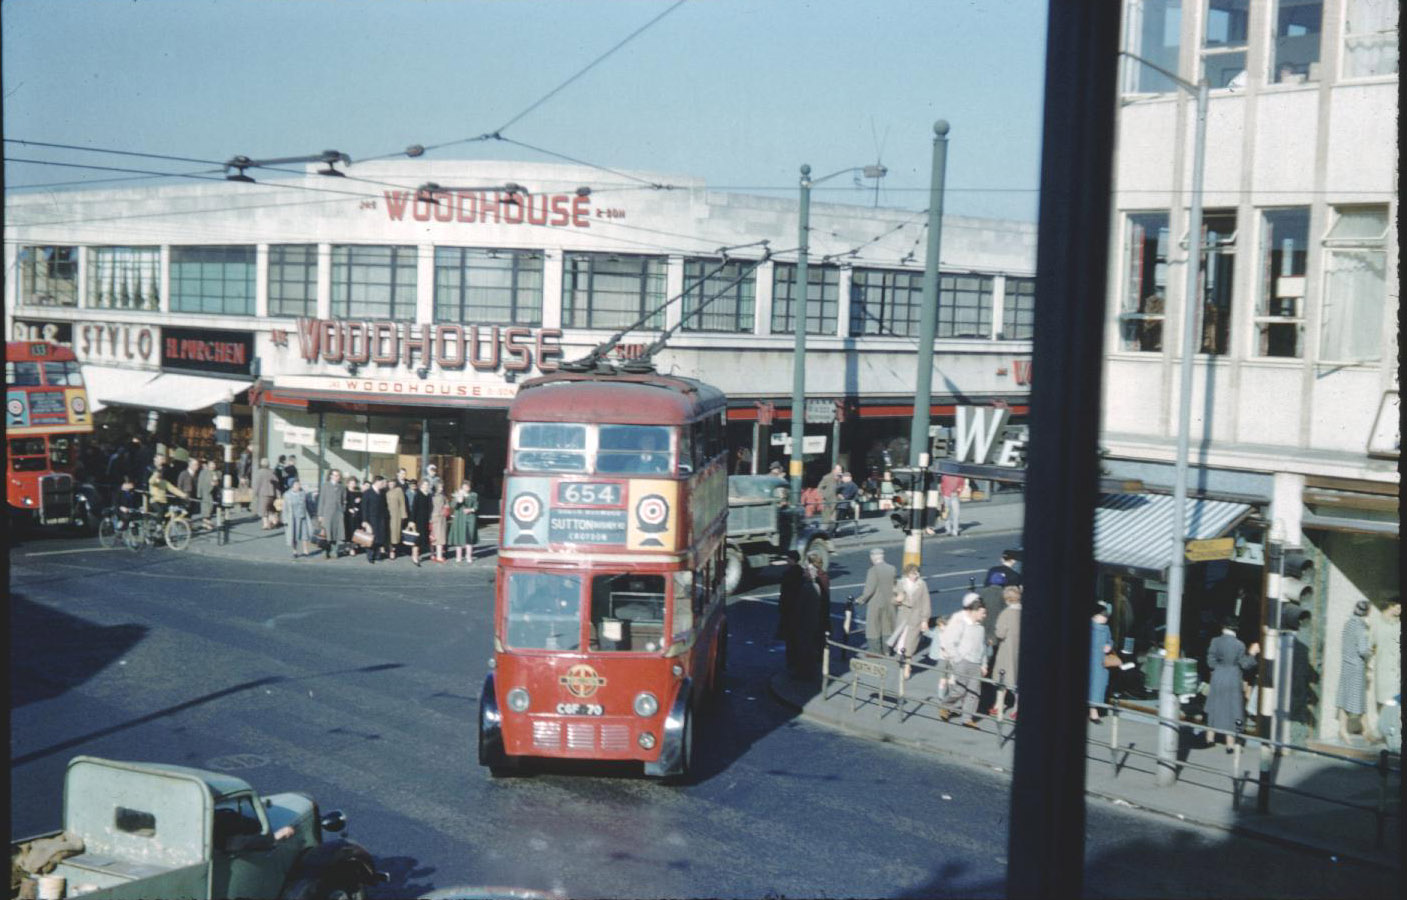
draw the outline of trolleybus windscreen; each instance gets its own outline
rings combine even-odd
[[[521,471],[562,472],[586,472],[586,426],[581,424],[547,423],[525,423],[519,425],[515,463],[516,468]]]
[[[580,614],[582,581],[579,576],[542,573],[515,572],[508,575],[506,640],[509,646],[519,649],[579,650],[581,626]]]
[[[665,579],[662,575],[626,573],[615,575],[597,575],[592,579],[591,592],[592,650],[656,652],[663,646],[665,602]]]
[[[670,470],[670,428],[663,426],[633,425],[601,425],[599,429],[599,447],[596,464],[596,471],[601,473],[624,474],[667,474]]]

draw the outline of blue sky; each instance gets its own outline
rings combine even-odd
[[[674,0],[387,0],[6,0],[1,6],[5,138],[223,161],[237,154],[263,158],[308,154],[334,148],[359,160],[497,131],[605,51],[673,5]],[[816,176],[881,160],[890,170],[879,196],[883,205],[922,209],[927,203],[933,121],[945,117],[951,124],[945,208],[949,213],[1034,220],[1036,214],[1046,5],[1035,0],[688,0],[506,130],[503,136],[601,166],[703,177],[712,187],[794,195],[800,163],[810,163]],[[203,166],[5,143],[7,187],[18,188],[121,175],[17,162],[18,158],[178,172],[200,171]],[[496,140],[435,149],[430,158],[552,160]],[[874,197],[842,175],[818,199],[869,204]]]

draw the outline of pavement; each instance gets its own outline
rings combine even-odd
[[[1121,708],[1098,724],[1089,726],[1085,788],[1088,796],[1120,806],[1138,808],[1189,822],[1308,850],[1334,861],[1345,859],[1400,870],[1401,866],[1401,777],[1399,757],[1385,783],[1376,766],[1293,750],[1271,762],[1274,782],[1267,813],[1257,812],[1261,759],[1258,746],[1251,742],[1239,752],[1227,753],[1222,745],[1208,746],[1208,739],[1192,725],[1185,727],[1183,765],[1175,785],[1160,788],[1156,782],[1157,727],[1152,716]],[[779,701],[797,709],[803,718],[867,739],[909,747],[1003,774],[1012,773],[1016,723],[981,715],[976,728],[963,727],[957,714],[944,723],[936,706],[937,672],[917,669],[904,686],[904,700],[896,698],[901,680],[895,662],[864,655],[886,668],[883,703],[876,687],[879,678],[863,678],[856,686],[843,650],[832,647],[831,678],[823,688],[818,680],[797,680],[784,673],[772,676],[769,689]],[[1387,811],[1380,840],[1377,832],[1380,795]],[[1342,800],[1365,808],[1353,809],[1321,798]],[[853,642],[863,645],[862,631]]]
[[[1137,710],[1121,709],[1102,724],[1090,727],[1085,789],[1091,798],[1161,814],[1179,820],[1301,848],[1333,860],[1344,859],[1401,870],[1401,759],[1395,757],[1386,783],[1373,765],[1292,750],[1272,762],[1274,784],[1267,814],[1257,811],[1261,756],[1253,741],[1240,753],[1227,754],[1221,746],[1206,746],[1206,738],[1189,725],[1183,766],[1175,786],[1156,785],[1157,728],[1151,716]],[[1015,723],[983,717],[976,730],[941,720],[929,698],[936,693],[936,672],[917,671],[906,684],[903,704],[896,704],[898,668],[886,660],[886,702],[881,704],[876,688],[863,685],[852,703],[847,661],[832,658],[832,678],[823,691],[818,681],[798,681],[780,673],[770,679],[771,694],[809,720],[870,740],[901,745],[1000,773],[1012,772]],[[321,553],[295,560],[281,529],[262,531],[258,517],[236,508],[231,516],[227,542],[198,531],[187,552],[264,563],[310,567],[360,565],[359,558],[323,562]],[[1025,508],[1019,497],[998,497],[964,505],[962,537],[926,536],[925,545],[962,541],[968,536],[1012,533],[1012,546],[1019,546]],[[894,544],[899,536],[884,513],[842,525],[833,542],[837,553]],[[476,560],[493,557],[497,543],[497,524],[491,521],[481,528]],[[1387,812],[1378,836],[1380,796]],[[390,565],[410,567],[407,552]],[[1352,808],[1318,798],[1335,798],[1363,808]]]

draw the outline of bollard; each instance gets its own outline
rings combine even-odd
[[[1270,746],[1262,741],[1260,745],[1259,762],[1259,775],[1257,801],[1257,809],[1259,813],[1268,814],[1270,810],[1271,776],[1273,757]]]
[[[1389,750],[1383,749],[1379,753],[1377,766],[1380,778],[1378,802],[1375,813],[1376,823],[1375,848],[1380,849],[1384,848],[1385,838],[1385,819],[1387,808],[1387,784],[1389,772]]]

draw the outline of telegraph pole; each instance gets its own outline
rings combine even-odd
[[[914,410],[910,440],[910,465],[916,469],[912,485],[911,526],[905,538],[902,566],[921,565],[924,511],[928,493],[929,431],[937,308],[939,302],[941,227],[949,123],[939,119],[933,126],[934,131],[925,273],[922,284],[922,307],[916,364],[917,370]]]

